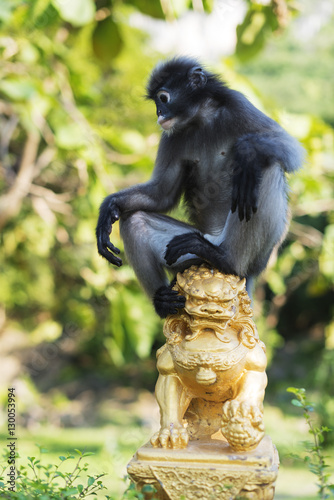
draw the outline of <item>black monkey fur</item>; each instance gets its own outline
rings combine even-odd
[[[151,179],[147,182],[107,196],[101,206],[96,232],[99,253],[115,266],[122,266],[122,260],[116,256],[120,252],[109,240],[113,222],[120,220],[122,236],[127,257],[144,289],[152,299],[157,312],[162,318],[183,307],[185,299],[174,292],[167,278],[166,269],[175,274],[195,263],[204,262],[222,272],[235,274],[247,278],[247,287],[250,292],[251,282],[266,266],[273,249],[285,236],[287,225],[287,187],[285,173],[295,172],[302,164],[304,152],[300,144],[275,122],[256,108],[240,93],[227,87],[216,75],[204,69],[196,60],[182,57],[163,62],[153,70],[147,86],[147,97],[156,103],[158,122],[163,129],[155,166]],[[182,196],[186,203],[189,217],[189,225],[164,214],[178,204]]]

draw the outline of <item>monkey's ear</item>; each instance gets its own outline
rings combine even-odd
[[[195,89],[204,87],[207,81],[207,77],[201,67],[194,67],[193,68],[189,70],[188,76],[190,83],[191,87]]]

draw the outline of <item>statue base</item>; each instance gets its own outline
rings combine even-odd
[[[228,500],[236,499],[270,500],[274,498],[275,484],[278,472],[279,462],[278,453],[269,436],[265,436],[254,451],[235,452],[219,432],[210,439],[205,439],[190,441],[185,449],[155,448],[149,443],[141,447],[128,465],[128,474],[139,490],[147,484],[154,486],[158,490],[156,494],[147,493],[144,499],[175,500],[215,499]]]

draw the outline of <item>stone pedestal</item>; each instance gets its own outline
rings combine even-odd
[[[139,490],[145,485],[149,484],[155,487],[158,492],[153,497],[161,500],[217,500],[249,499],[254,500],[270,500],[274,498],[275,481],[278,473],[279,459],[277,451],[269,436],[265,436],[256,448],[250,451],[235,452],[221,434],[217,433],[214,437],[189,442],[187,447],[183,449],[155,448],[149,443],[141,447],[128,465],[128,474],[135,483]],[[149,493],[145,498],[149,500],[153,496]]]

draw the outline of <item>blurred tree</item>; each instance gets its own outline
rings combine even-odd
[[[161,342],[161,325],[148,301],[141,292],[130,268],[126,265],[117,271],[101,260],[95,249],[94,232],[99,204],[107,193],[147,179],[152,168],[159,136],[152,119],[152,110],[142,97],[147,76],[158,57],[145,34],[130,26],[129,18],[135,11],[159,19],[174,19],[191,8],[208,12],[212,9],[212,1],[151,1],[73,0],[69,3],[58,0],[2,0],[0,11],[0,113],[1,129],[0,152],[1,303],[0,326],[2,330],[1,352],[5,355],[8,338],[22,331],[25,335],[24,345],[34,346],[25,362],[36,383],[45,385],[49,372],[53,382],[76,376],[78,370],[95,370],[147,358],[156,339]],[[308,162],[302,172],[291,180],[294,218],[289,237],[276,261],[259,282],[257,293],[258,322],[272,352],[286,340],[298,336],[317,344],[322,362],[321,371],[315,361],[315,350],[299,340],[293,349],[310,360],[310,376],[329,396],[327,377],[333,368],[333,201],[333,175],[334,137],[332,128],[313,116],[297,116],[275,109],[267,96],[266,103],[274,118],[303,141],[309,153]],[[244,62],[260,54],[272,33],[280,33],[295,14],[292,1],[274,0],[268,4],[247,0],[248,11],[238,29],[237,58]],[[263,98],[246,79],[235,73],[236,59],[231,59],[220,65],[218,72],[223,67],[230,83],[248,94],[262,108]],[[278,371],[277,380],[282,380],[291,364],[283,363]],[[115,227],[114,242],[120,247],[119,235]],[[72,362],[62,369],[62,356]],[[334,412],[324,400],[329,414]],[[300,373],[303,378],[309,365]]]

